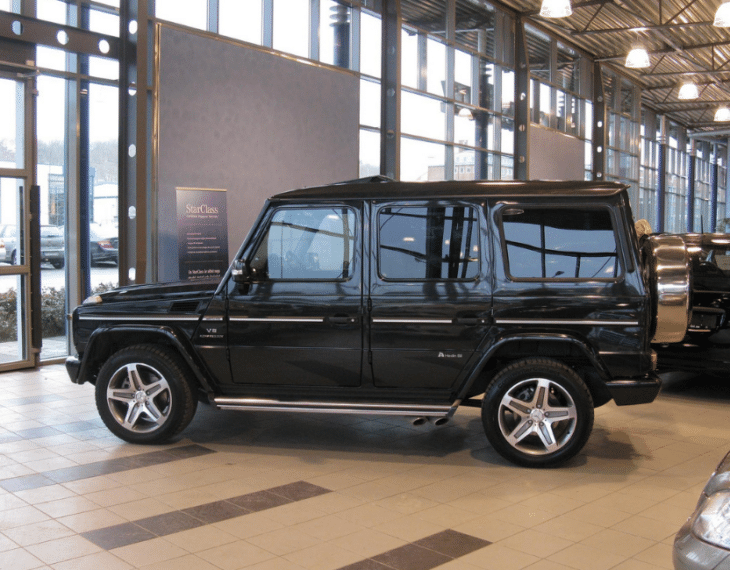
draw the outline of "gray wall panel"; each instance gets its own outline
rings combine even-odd
[[[176,280],[178,275],[175,187],[227,188],[229,255],[235,254],[266,198],[280,191],[356,178],[358,173],[359,84],[357,78],[351,74],[300,62],[214,38],[206,37],[162,26],[160,41],[158,189],[159,277],[161,281]]]
[[[528,175],[530,179],[557,180],[584,180],[585,141],[560,132],[542,128],[532,123],[529,129],[529,170]]]

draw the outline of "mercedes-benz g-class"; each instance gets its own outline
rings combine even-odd
[[[689,317],[688,259],[683,241],[675,236],[650,236],[640,248],[624,184],[603,182],[454,182],[406,183],[374,178],[282,193],[269,199],[222,281],[127,286],[88,298],[73,314],[73,334],[78,356],[68,358],[67,367],[73,383],[95,383],[97,407],[107,427],[122,439],[136,443],[158,443],[178,434],[191,421],[199,398],[221,409],[403,415],[446,423],[461,405],[480,406],[486,437],[499,454],[522,466],[547,466],[563,462],[582,450],[593,428],[594,408],[613,400],[620,405],[652,402],[661,388],[650,342],[677,342],[685,336]]]

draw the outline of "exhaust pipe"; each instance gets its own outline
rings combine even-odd
[[[412,421],[412,425],[416,426],[420,426],[425,424],[433,420],[434,426],[440,426],[444,425],[449,422],[449,418],[445,416],[432,420],[432,418],[423,416],[425,417],[418,417]]]

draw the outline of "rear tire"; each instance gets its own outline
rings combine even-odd
[[[193,418],[197,404],[192,388],[192,382],[186,367],[179,357],[169,349],[151,345],[137,345],[120,350],[111,356],[100,370],[96,384],[96,403],[100,416],[109,430],[125,441],[140,444],[161,443],[171,438],[183,430]]]
[[[488,386],[482,405],[482,419],[486,436],[496,451],[513,463],[527,467],[549,467],[562,463],[575,456],[584,446],[592,430],[594,418],[594,408],[590,392],[580,377],[570,368],[554,360],[542,358],[529,358],[514,363],[499,371]]]

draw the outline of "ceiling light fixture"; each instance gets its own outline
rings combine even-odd
[[[699,91],[698,87],[695,83],[691,82],[687,82],[682,84],[679,90],[678,95],[679,100],[693,100],[699,98]]]
[[[714,121],[719,122],[725,122],[730,121],[730,110],[727,106],[723,106],[718,108],[716,112],[714,117]]]
[[[562,18],[570,16],[572,13],[572,8],[570,0],[542,0],[540,16],[547,18]]]
[[[726,1],[719,6],[716,12],[714,20],[713,25],[717,27],[730,27],[730,1]]]
[[[638,46],[631,49],[626,58],[625,67],[630,68],[646,68],[650,66],[650,59],[647,50],[643,47]]]

